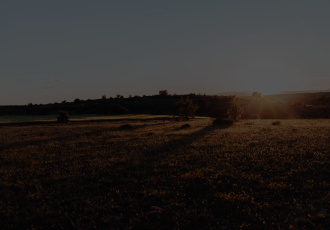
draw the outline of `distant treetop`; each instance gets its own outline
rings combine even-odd
[[[169,95],[167,90],[160,90],[159,93],[160,96],[168,96]]]
[[[255,92],[253,92],[252,95],[253,97],[260,98],[261,97],[261,93]]]

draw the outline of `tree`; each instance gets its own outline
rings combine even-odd
[[[74,103],[80,103],[82,101],[78,98],[76,98],[75,100],[74,98]]]
[[[66,123],[70,121],[70,118],[67,111],[64,111],[60,110],[59,112],[59,116],[57,116],[57,122],[62,123]]]
[[[253,91],[252,96],[257,98],[261,98],[261,94],[262,93],[254,92]]]
[[[242,102],[239,98],[235,97],[234,97],[231,102],[230,108],[227,111],[228,116],[231,120],[235,121],[239,120],[241,116],[243,113],[244,109],[242,107]]]
[[[179,119],[188,120],[189,120],[189,117],[194,118],[195,118],[194,114],[198,108],[196,104],[193,104],[193,101],[187,96],[186,98],[182,97],[181,98],[180,102],[178,102],[174,105],[179,108]]]
[[[168,96],[168,91],[166,90],[160,90],[159,93],[160,96]]]

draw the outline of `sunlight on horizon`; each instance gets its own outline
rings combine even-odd
[[[260,92],[263,95],[275,94],[280,93],[283,91],[300,90],[303,82],[299,78],[299,71],[292,66],[288,66],[286,63],[272,60],[255,60],[257,59],[249,61],[245,60],[247,64],[240,66],[232,73],[233,77],[237,78],[236,86],[237,86],[242,90],[248,90]]]

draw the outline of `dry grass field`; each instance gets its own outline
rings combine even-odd
[[[118,115],[112,115],[92,114],[83,114],[79,115],[70,115],[70,120],[73,121],[88,121],[111,120],[139,120],[144,119],[142,120],[149,119],[166,119],[173,118],[173,115],[157,115],[141,114],[137,115],[133,114]],[[57,120],[56,115],[9,115],[7,116],[0,116],[0,124],[11,123],[21,123],[42,122],[54,122]],[[195,117],[198,118],[206,118],[204,117]]]
[[[0,172],[1,176],[0,229],[182,229],[330,229],[330,151],[330,120],[324,120],[274,120],[242,120],[229,127],[225,126],[211,126],[212,119],[197,119],[186,122],[167,120],[140,120],[118,121],[74,122],[66,124],[49,123],[26,125],[0,125]],[[180,128],[185,124],[190,124],[189,128]]]

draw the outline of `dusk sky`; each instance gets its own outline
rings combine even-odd
[[[223,92],[250,90],[268,94],[291,90],[319,89],[324,90],[330,88],[330,1],[278,0],[270,1],[236,0],[220,1],[182,0],[146,1],[140,0],[124,1],[40,1],[0,1],[0,105],[23,105],[29,103],[52,103],[64,100],[72,101],[76,98],[85,99],[97,99],[104,95],[113,97],[117,94],[127,95],[153,95],[165,89],[171,94],[186,94],[190,92],[212,94]]]

